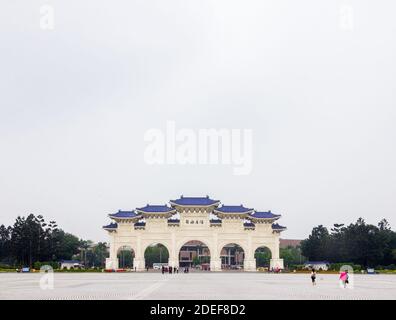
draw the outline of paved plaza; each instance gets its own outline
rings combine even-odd
[[[185,299],[189,300],[226,299],[367,299],[396,299],[396,275],[354,275],[349,289],[339,288],[338,275],[318,275],[316,287],[311,286],[310,274],[275,274],[236,272],[210,273],[200,272],[185,274],[165,274],[150,272],[143,272],[139,273],[54,273],[54,289],[44,289],[40,288],[40,280],[44,274],[0,273],[0,299],[31,299],[35,300],[48,299],[110,299],[117,300],[121,299],[132,300],[148,299],[173,300]]]

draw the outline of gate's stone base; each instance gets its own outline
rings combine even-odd
[[[248,259],[250,260],[245,259],[244,262],[244,271],[248,271],[251,272],[256,271],[256,260],[254,259]]]
[[[116,259],[106,258],[105,265],[105,269],[108,270],[115,270],[119,268],[118,262],[118,258]]]

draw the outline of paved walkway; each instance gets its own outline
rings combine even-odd
[[[54,288],[44,290],[40,288],[40,278],[43,283],[42,274],[32,274],[0,273],[0,299],[128,299],[132,300],[147,299],[165,299],[169,300],[184,299],[192,300],[222,299],[396,299],[396,275],[354,275],[352,281],[350,289],[343,289],[339,287],[337,275],[317,275],[317,286],[312,287],[309,274],[280,274],[246,273],[242,272],[173,274],[149,273],[137,273],[54,273]]]

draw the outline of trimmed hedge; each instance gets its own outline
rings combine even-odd
[[[37,270],[40,270],[41,267],[44,266],[48,265],[52,267],[54,269],[58,269],[59,267],[59,263],[54,261],[48,261],[46,262],[36,262],[33,264],[33,268]]]

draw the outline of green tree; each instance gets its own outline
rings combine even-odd
[[[330,237],[328,230],[322,224],[317,227],[313,228],[312,232],[308,239],[301,242],[301,249],[303,256],[307,257],[311,260],[324,260],[328,257],[328,253]]]
[[[269,267],[270,263],[271,255],[271,253],[269,249],[265,247],[261,247],[256,250],[254,255],[256,260],[256,267]]]
[[[305,258],[302,256],[300,247],[298,247],[288,246],[288,247],[280,249],[280,257],[285,260],[284,261],[284,265],[287,267],[291,265],[297,265],[301,264],[305,262]]]
[[[349,262],[366,267],[370,266],[374,267],[380,265],[390,265],[396,263],[396,258],[394,254],[396,247],[396,233],[392,231],[388,222],[384,218],[379,222],[377,226],[368,224],[360,217],[356,222],[346,226],[339,224],[335,224],[330,233],[322,225],[314,228],[309,238],[303,241],[301,245],[303,255],[312,260],[327,260],[333,263]]]
[[[169,253],[167,249],[164,245],[160,244],[154,244],[156,245],[149,246],[145,251],[145,263],[151,268],[153,265],[153,263],[167,263],[169,258]]]
[[[6,227],[2,224],[0,227],[0,262],[7,263],[7,264],[12,263],[10,249],[11,242],[10,244],[11,234],[11,229],[10,227]]]
[[[194,256],[192,260],[192,264],[195,266],[199,265],[200,264],[200,260],[198,256]]]

